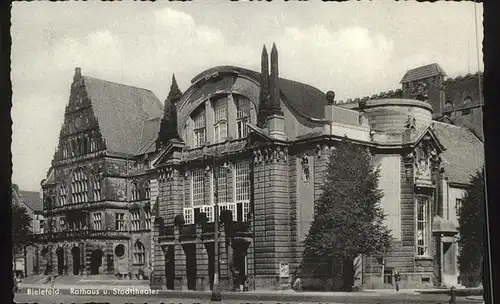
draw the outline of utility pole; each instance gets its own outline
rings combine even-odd
[[[221,294],[218,287],[219,271],[219,219],[218,196],[218,179],[216,175],[216,167],[215,156],[212,156],[212,173],[214,184],[215,189],[214,190],[214,273],[214,277],[212,290],[211,301],[221,301]]]

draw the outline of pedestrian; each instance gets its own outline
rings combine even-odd
[[[399,282],[401,278],[399,273],[397,269],[395,269],[393,275],[394,275],[394,279],[396,290],[397,291],[399,291]]]

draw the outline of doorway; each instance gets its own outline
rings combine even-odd
[[[458,281],[456,265],[456,256],[454,243],[448,242],[442,242],[443,250],[443,270],[442,268],[443,283],[446,285],[457,285]]]
[[[103,251],[100,249],[96,249],[92,251],[91,256],[90,274],[93,275],[98,275],[99,273],[100,266],[102,265]]]
[[[71,251],[72,255],[73,273],[74,275],[78,275],[80,272],[80,258],[81,260],[80,254],[81,256],[80,248],[75,246],[76,247],[73,247]]]
[[[183,245],[186,258],[186,270],[188,290],[195,290],[196,288],[197,271],[196,248],[196,244],[192,243],[194,244],[187,244]]]
[[[214,250],[214,244],[215,243],[211,242],[209,243],[205,243],[205,247],[207,252],[208,260],[208,274],[209,278],[210,290],[213,290],[214,274],[215,269]]]
[[[58,275],[63,275],[65,266],[64,256],[64,252],[63,248],[59,247],[56,251],[57,259],[58,271]]]
[[[173,290],[174,288],[175,274],[175,261],[174,246],[167,246],[165,253],[165,268],[166,284],[166,288],[169,290]]]

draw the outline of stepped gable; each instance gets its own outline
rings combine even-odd
[[[418,67],[407,71],[401,80],[400,83],[405,83],[430,77],[439,76],[446,76],[446,74],[442,68],[436,63],[434,63],[427,65]]]
[[[466,128],[453,125],[441,122],[434,121],[433,128],[436,135],[446,149],[441,155],[446,175],[451,183],[469,184],[470,180],[470,176],[475,174],[477,170],[481,168],[484,164],[484,149],[483,144],[477,136],[473,132]]]
[[[116,83],[86,76],[83,76],[85,86],[89,97],[91,101],[94,114],[98,120],[100,130],[105,141],[106,145],[108,151],[133,155],[137,153],[148,139],[143,137],[144,134],[148,138],[150,132],[144,129],[157,128],[156,135],[159,129],[159,123],[149,122],[152,118],[160,118],[163,113],[162,105],[157,97],[149,90]]]
[[[25,204],[31,209],[34,211],[43,211],[43,203],[41,198],[40,197],[40,193],[36,191],[21,191],[23,190],[19,191],[20,200]]]
[[[351,99],[351,98],[344,100],[339,101],[338,104],[352,104],[357,103],[362,100],[364,101],[369,100],[390,99],[398,98],[402,98],[402,90],[400,89],[396,89],[398,90],[393,90],[381,92],[380,93],[369,96],[363,96],[365,97]]]
[[[324,92],[310,85],[287,79],[279,78],[280,95],[285,104],[299,114],[310,118],[323,119],[325,115],[325,106],[327,103]],[[207,70],[199,74],[191,80],[191,84],[195,84],[204,78],[215,73],[223,74],[226,73],[234,73],[249,77],[260,83],[261,75],[259,72],[243,68],[232,66],[219,66]]]

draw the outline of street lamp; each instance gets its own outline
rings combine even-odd
[[[219,219],[218,196],[218,179],[216,175],[216,165],[215,156],[212,155],[212,166],[214,185],[215,189],[214,190],[214,258],[214,276],[212,290],[211,301],[221,301],[221,294],[218,287],[219,267]]]

